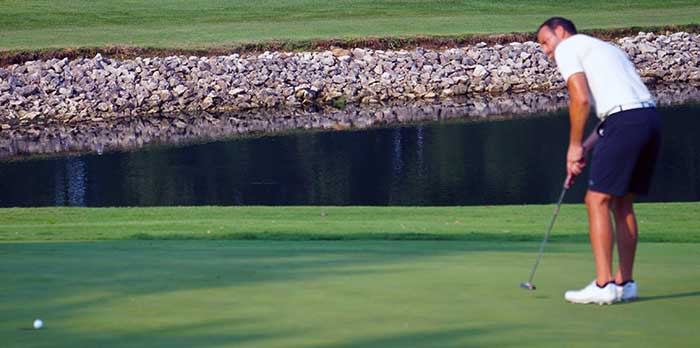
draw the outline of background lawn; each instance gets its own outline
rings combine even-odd
[[[464,240],[537,241],[541,239],[553,213],[554,205],[524,205],[518,206],[418,207],[266,207],[261,206],[241,207],[151,207],[129,208],[20,208],[0,209],[0,241],[42,241],[140,239],[194,239],[329,240]],[[700,202],[681,203],[644,203],[636,205],[642,241],[653,242],[700,242]],[[563,204],[551,237],[556,240],[587,241],[587,215],[583,204]]]
[[[120,1],[92,0],[46,0],[42,1],[0,0],[0,50],[23,50],[30,49],[122,45],[165,48],[196,48],[223,47],[246,41],[261,41],[275,39],[347,38],[374,36],[457,35],[480,33],[531,32],[546,18],[556,15],[570,17],[581,29],[684,24],[697,24],[700,17],[700,3],[694,0],[664,1],[660,0],[618,1],[613,2],[601,0],[570,2],[534,0],[472,1],[397,1],[355,0],[339,1],[293,0],[226,1],[216,0],[142,0]]]

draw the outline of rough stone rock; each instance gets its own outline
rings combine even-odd
[[[71,85],[67,87],[60,87],[59,90],[59,94],[68,97],[72,96],[74,94],[74,90]]]
[[[20,113],[20,120],[32,120],[41,114],[37,112],[23,112],[25,113]]]
[[[657,48],[652,45],[648,43],[642,43],[637,46],[637,47],[640,52],[640,53],[644,54],[649,53],[655,53],[659,50]]]
[[[479,64],[475,66],[474,70],[473,75],[479,78],[482,78],[489,74],[488,70],[482,65]]]
[[[506,65],[502,65],[502,66],[498,68],[498,73],[501,74],[511,74],[513,71],[510,67]]]
[[[108,103],[102,102],[101,102],[97,104],[97,109],[104,112],[109,111],[110,107]]]
[[[201,107],[206,110],[207,109],[208,109],[214,105],[214,99],[212,96],[209,96],[205,97],[201,104]]]
[[[188,88],[183,85],[179,84],[181,85],[178,85],[173,88],[173,92],[174,92],[176,96],[180,96],[188,90]]]
[[[167,90],[158,90],[156,93],[158,96],[161,102],[166,102],[171,100],[172,98],[172,94]]]
[[[38,91],[38,87],[35,85],[30,85],[28,86],[20,87],[15,90],[18,94],[24,97],[30,96]]]
[[[229,95],[234,96],[241,94],[245,92],[245,89],[241,88],[235,88],[228,91],[228,93]]]

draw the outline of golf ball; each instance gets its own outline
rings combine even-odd
[[[43,321],[40,319],[35,319],[33,323],[33,327],[36,329],[41,329],[43,326]]]

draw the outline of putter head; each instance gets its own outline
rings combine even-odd
[[[520,284],[520,287],[524,289],[530,290],[534,290],[537,288],[534,286],[535,285],[528,282],[524,282]]]

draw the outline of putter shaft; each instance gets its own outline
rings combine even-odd
[[[543,240],[540,246],[536,260],[531,271],[527,282],[522,284],[520,286],[534,291],[535,287],[532,283],[533,278],[543,253],[544,248],[555,221],[560,209],[560,207],[566,192],[572,183],[572,177],[567,175],[553,215]],[[583,155],[583,161],[587,162],[591,151],[599,138],[599,130],[603,122],[601,121],[595,126],[594,131],[590,133],[582,145]]]
[[[532,281],[537,268],[542,256],[544,249],[546,243],[560,209],[560,207],[568,187],[569,178],[567,178],[563,187],[554,211],[554,213],[548,227],[543,240],[539,248],[538,254],[534,265],[530,273],[530,275],[526,284],[532,284]]]

